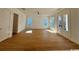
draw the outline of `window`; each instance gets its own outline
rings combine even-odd
[[[68,14],[64,15],[64,30],[67,31],[68,31],[68,15],[66,15]]]
[[[43,24],[45,28],[48,28],[48,18],[47,17],[43,20]]]
[[[55,21],[53,15],[50,19],[50,29],[53,30],[54,30],[55,26]]]
[[[58,31],[61,31],[62,29],[62,17],[60,16],[58,16]]]
[[[32,26],[32,17],[28,18],[26,22],[28,26]]]

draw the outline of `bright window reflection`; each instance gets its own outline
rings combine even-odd
[[[48,30],[45,30],[51,33],[57,33],[54,31],[46,29]]]
[[[68,15],[66,15],[68,14],[64,15],[64,30],[67,31],[68,31]]]
[[[32,33],[32,30],[29,30],[24,33]]]

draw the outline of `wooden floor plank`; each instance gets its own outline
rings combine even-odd
[[[55,33],[51,33],[47,31],[43,30],[32,30],[32,33],[25,33],[25,31],[15,35],[13,37],[3,41],[4,42],[0,42],[0,50],[3,51],[53,51],[60,50],[58,51],[65,50],[74,50],[79,49],[79,45],[76,44],[67,39],[64,38],[60,36]]]

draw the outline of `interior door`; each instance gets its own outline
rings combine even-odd
[[[18,31],[18,14],[15,14],[14,12],[13,23],[13,35],[17,33]]]

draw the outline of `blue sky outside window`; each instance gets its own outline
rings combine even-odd
[[[31,17],[29,18],[28,18],[26,22],[28,24],[26,25],[32,26],[32,17]]]

